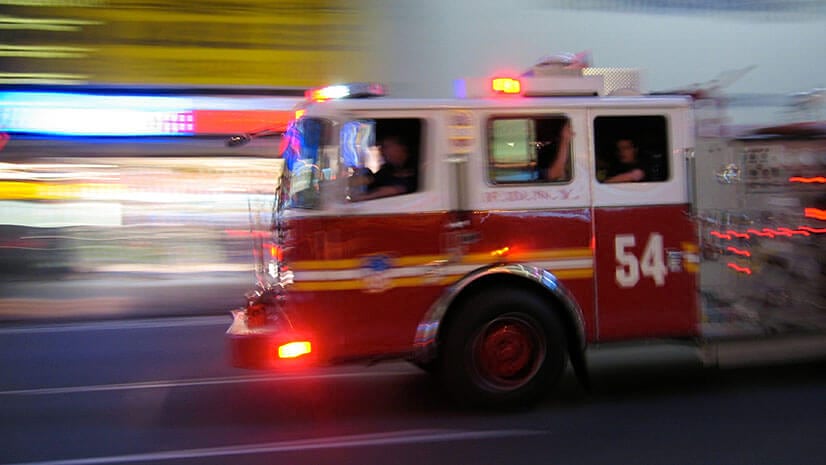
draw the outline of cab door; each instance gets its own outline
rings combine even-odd
[[[603,341],[650,337],[676,337],[696,335],[698,329],[696,285],[697,259],[696,231],[689,214],[689,197],[684,156],[692,141],[693,127],[689,108],[646,108],[596,109],[589,111],[589,123],[593,157],[591,180],[592,185],[597,288],[598,338]],[[618,173],[632,169],[640,170],[632,177],[643,177],[639,180],[616,182]],[[621,161],[628,158],[628,147],[634,147],[635,155],[630,163]]]
[[[290,234],[302,241],[292,247],[295,254],[302,255],[292,263],[296,275],[289,302],[301,310],[292,323],[307,322],[317,339],[325,343],[324,353],[337,358],[358,358],[410,352],[418,325],[425,313],[442,292],[445,282],[433,272],[442,261],[443,249],[440,236],[448,219],[449,198],[446,194],[446,176],[436,156],[444,151],[442,123],[435,111],[379,108],[375,109],[347,111],[336,123],[338,164],[328,175],[331,184],[324,192],[324,209],[305,213],[303,220],[293,222]],[[373,183],[388,160],[382,153],[382,140],[390,137],[405,146],[409,164],[399,169],[398,176],[407,178],[415,168],[415,181],[409,190],[381,197],[359,196],[357,191],[365,187],[367,195],[376,191]]]

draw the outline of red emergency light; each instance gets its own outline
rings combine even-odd
[[[521,91],[521,84],[518,79],[510,78],[501,77],[497,78],[493,78],[491,82],[492,90],[499,94],[519,94]]]

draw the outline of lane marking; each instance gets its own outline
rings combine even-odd
[[[545,430],[466,430],[428,429],[426,430],[406,430],[383,433],[364,434],[240,445],[166,451],[136,454],[31,462],[22,462],[9,465],[91,465],[136,462],[182,460],[215,457],[285,452],[308,451],[324,449],[364,447],[424,443],[477,440],[548,434]]]
[[[286,375],[282,374],[276,375],[255,375],[231,377],[202,378],[178,380],[166,380],[96,385],[22,389],[0,391],[0,396],[27,396],[69,394],[148,389],[171,388],[233,384],[300,381],[314,379],[322,380],[331,379],[382,377],[410,375],[417,372],[412,366],[409,371],[395,371],[379,372],[371,371],[344,373],[325,373]]]
[[[232,321],[232,316],[228,313],[224,315],[187,317],[175,317],[151,319],[104,321],[68,323],[57,323],[45,325],[30,325],[19,327],[0,328],[0,335],[15,334],[30,334],[64,332],[111,330],[166,328],[188,326],[208,326],[225,324],[228,328]]]

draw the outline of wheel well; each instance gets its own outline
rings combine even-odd
[[[471,283],[460,292],[450,304],[439,326],[437,337],[437,347],[444,347],[444,338],[463,304],[473,295],[481,291],[496,288],[518,289],[535,294],[547,302],[547,308],[558,316],[565,332],[569,355],[572,357],[581,355],[584,341],[580,340],[580,330],[574,317],[566,309],[566,304],[560,298],[538,283],[525,278],[508,274],[492,274],[478,279]]]

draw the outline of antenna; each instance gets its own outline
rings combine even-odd
[[[670,91],[656,92],[656,94],[676,94],[689,95],[697,99],[714,98],[718,96],[719,91],[730,86],[756,67],[756,65],[751,65],[743,68],[728,70],[722,72],[712,79],[703,83],[695,83],[679,87]]]

